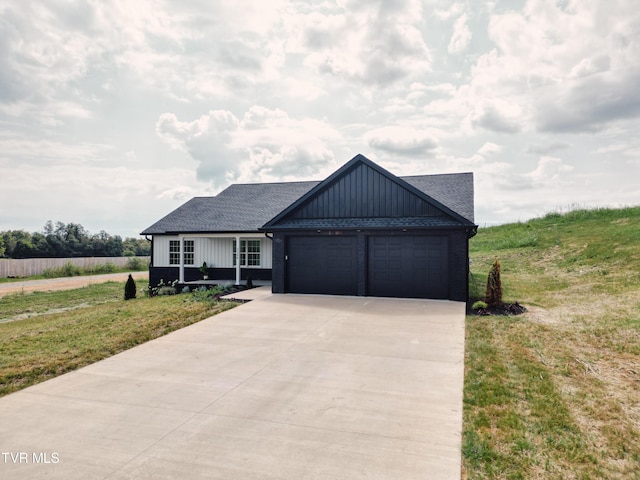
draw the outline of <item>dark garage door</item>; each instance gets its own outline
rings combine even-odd
[[[316,237],[289,237],[287,253],[287,291],[291,293],[307,293],[353,295],[357,295],[357,245],[355,236],[337,236],[333,237],[320,236]]]
[[[446,236],[371,236],[369,240],[368,263],[368,295],[373,296],[423,298],[444,299],[448,298],[448,245]]]

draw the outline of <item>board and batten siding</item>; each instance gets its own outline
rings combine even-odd
[[[233,244],[234,238],[230,237],[192,237],[184,236],[185,240],[194,240],[194,267],[200,267],[205,261],[209,268],[233,268]],[[154,236],[153,243],[153,258],[155,267],[165,267],[176,266],[169,264],[169,245],[171,240],[179,240],[179,236]],[[261,264],[259,268],[268,269],[272,269],[272,241],[264,236],[240,236],[242,240],[260,240],[261,244]]]

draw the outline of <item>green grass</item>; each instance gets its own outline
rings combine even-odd
[[[552,214],[528,222],[483,229],[470,241],[471,267],[470,290],[474,298],[482,298],[490,265],[496,257],[502,263],[502,281],[505,301],[518,301],[530,309],[521,317],[467,317],[464,405],[463,459],[465,478],[525,479],[536,478],[640,478],[640,393],[638,387],[640,371],[640,207],[620,209],[578,210],[564,215]]]
[[[68,291],[10,295],[0,298],[0,311],[3,318],[24,314],[35,314],[30,318],[0,323],[0,396],[7,394],[89,364],[196,322],[234,306],[232,302],[199,301],[190,294],[123,300],[124,282],[112,282]],[[143,291],[147,283],[138,282],[138,292]],[[54,312],[60,308],[65,308],[65,312]]]
[[[82,288],[55,292],[40,292],[12,294],[0,297],[0,322],[8,318],[18,315],[30,315],[41,314],[55,309],[70,308],[76,308],[80,306],[90,306],[104,303],[117,302],[123,299],[123,289],[121,282],[108,282],[99,284],[93,284]],[[147,282],[137,281],[138,291],[146,287]]]

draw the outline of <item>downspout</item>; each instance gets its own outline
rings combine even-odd
[[[154,263],[154,248],[153,235],[150,240],[146,234],[145,237],[146,240],[151,242],[150,249],[150,262],[149,267],[153,267]]]
[[[240,237],[236,235],[236,285],[240,285],[241,277],[241,246]]]
[[[179,283],[184,283],[184,239],[181,235],[180,238],[180,254],[179,275]]]

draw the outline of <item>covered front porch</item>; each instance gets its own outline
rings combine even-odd
[[[271,238],[261,233],[254,232],[238,234],[178,234],[172,239],[168,238],[169,256],[169,263],[175,273],[170,276],[177,280],[180,285],[197,286],[210,286],[222,284],[237,285],[246,285],[248,279],[255,285],[271,285]]]

